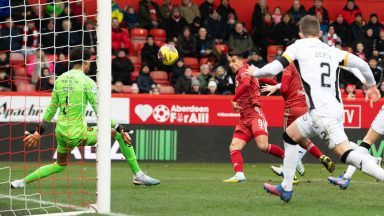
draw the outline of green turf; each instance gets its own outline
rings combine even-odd
[[[161,179],[161,185],[152,187],[136,186],[132,184],[132,176],[125,163],[113,163],[112,172],[112,211],[116,213],[135,215],[243,215],[265,215],[269,216],[278,215],[322,215],[384,215],[383,199],[384,185],[365,175],[358,173],[354,176],[354,180],[349,189],[345,191],[327,183],[326,178],[329,174],[319,165],[306,165],[306,175],[300,178],[300,184],[295,187],[294,196],[290,203],[284,203],[277,197],[268,194],[261,188],[264,182],[280,183],[281,179],[270,172],[269,164],[245,164],[245,170],[247,179],[247,183],[224,183],[220,181],[234,174],[229,164],[194,163],[190,164],[178,163],[145,163],[141,162],[142,169],[152,176]],[[69,189],[65,180],[56,180],[55,190],[60,193],[70,191],[74,192],[80,188],[81,181],[74,181]],[[95,173],[93,167],[85,169],[78,166],[72,166],[71,171],[78,175],[83,172],[91,176]],[[51,191],[52,180],[41,181],[41,192]],[[68,203],[68,194],[56,195],[57,202]],[[90,192],[94,190],[94,181],[84,181],[85,189]],[[79,194],[73,194],[71,202],[80,205],[83,200]],[[27,192],[31,193],[37,190],[39,184],[29,184]],[[335,173],[341,173],[346,167],[342,165],[338,165]],[[51,201],[52,195],[43,195],[43,199]],[[5,205],[5,201],[0,199],[0,212]],[[23,173],[13,169],[13,175],[19,176]],[[0,186],[0,194],[4,194],[4,187]],[[0,172],[0,181],[4,178]],[[85,198],[93,199],[95,197],[89,196]]]

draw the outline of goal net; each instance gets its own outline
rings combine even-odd
[[[86,147],[78,147],[71,152],[68,164],[63,172],[54,174],[31,183],[22,189],[10,189],[10,183],[14,180],[21,179],[41,166],[54,163],[57,156],[56,150],[57,146],[54,130],[57,114],[42,136],[36,148],[26,147],[23,142],[24,132],[34,129],[38,123],[42,121],[45,109],[49,104],[55,81],[59,76],[70,69],[71,65],[68,54],[74,47],[85,47],[92,51],[91,68],[87,75],[94,80],[98,79],[108,82],[103,84],[98,83],[99,92],[108,91],[99,95],[99,101],[105,101],[109,107],[110,87],[108,66],[99,66],[98,62],[109,63],[105,58],[111,58],[108,52],[102,56],[98,56],[98,43],[105,50],[110,50],[108,42],[104,43],[109,36],[100,35],[96,29],[107,28],[110,20],[106,15],[110,14],[110,1],[82,0],[5,0],[0,2],[0,215],[28,215],[58,213],[71,211],[71,215],[75,215],[74,211],[84,211],[92,204],[99,203],[103,204],[101,212],[109,212],[109,189],[110,180],[107,171],[105,177],[97,178],[96,148]],[[99,106],[99,110],[103,112],[98,119],[90,106],[85,112],[87,122],[96,125],[97,121],[109,122],[109,110]],[[111,147],[106,144],[105,155],[98,159],[98,163],[105,167],[110,167],[108,156]],[[110,122],[104,126],[99,127],[99,133],[104,133],[109,130]],[[97,13],[97,8],[101,1],[105,8]],[[97,71],[105,69],[107,73],[101,76]],[[109,139],[111,135],[104,137],[104,142]],[[105,21],[103,25],[97,19]],[[96,185],[105,185],[102,189]]]

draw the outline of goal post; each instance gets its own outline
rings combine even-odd
[[[97,74],[98,88],[98,97],[99,101],[98,106],[98,133],[97,137],[98,141],[97,154],[97,211],[100,213],[110,213],[111,187],[111,160],[110,156],[111,146],[111,99],[111,0],[97,0],[98,12],[97,21],[98,19],[97,33],[98,41],[97,48],[98,52],[97,63],[98,70]]]

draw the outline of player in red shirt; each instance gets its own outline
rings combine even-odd
[[[303,115],[308,112],[308,108],[306,104],[306,100],[300,77],[295,65],[292,63],[282,71],[283,73],[281,83],[273,86],[267,85],[260,91],[265,92],[269,92],[268,96],[274,93],[279,89],[285,102],[284,123],[284,129],[287,127],[299,117]],[[312,155],[320,160],[327,170],[332,173],[335,169],[335,165],[329,157],[323,154],[317,146],[313,144],[311,140],[307,138],[306,143],[306,149],[299,147],[299,153],[300,159],[296,169],[300,175],[304,175],[305,169],[301,162],[301,158],[305,155],[307,151]],[[282,168],[271,166],[272,170],[278,175],[282,176]]]
[[[231,51],[228,55],[229,66],[236,75],[236,85],[235,96],[231,102],[234,110],[240,113],[240,120],[236,126],[230,146],[230,151],[231,159],[236,175],[224,181],[225,182],[242,182],[246,180],[243,171],[243,160],[241,151],[245,145],[249,142],[252,137],[254,137],[258,148],[263,152],[273,155],[280,158],[284,158],[284,150],[281,148],[268,142],[267,122],[262,111],[260,101],[260,87],[258,79],[244,74],[249,65],[244,63],[243,62],[242,53],[237,51]],[[268,82],[268,78],[262,81]]]

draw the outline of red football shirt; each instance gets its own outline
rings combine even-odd
[[[251,77],[243,73],[245,73],[245,72],[249,66],[248,64],[244,64],[244,66],[239,69],[236,75],[236,84],[235,95],[233,99],[240,107],[244,109],[256,106],[260,107],[261,106],[260,101],[260,88],[258,79],[255,77]]]
[[[285,108],[296,107],[306,107],[307,105],[304,91],[299,74],[294,64],[290,64],[287,68],[284,69],[282,78],[281,82],[281,86],[280,90],[283,97],[285,101]]]

